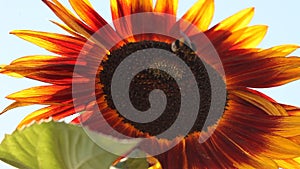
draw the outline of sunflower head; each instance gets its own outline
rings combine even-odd
[[[15,101],[3,111],[26,105],[40,104],[48,106],[30,114],[20,123],[19,127],[27,124],[34,120],[39,120],[51,117],[58,120],[80,112],[79,116],[71,122],[105,134],[124,139],[139,138],[143,139],[138,148],[159,161],[162,169],[205,168],[257,168],[300,167],[300,125],[299,108],[278,103],[269,97],[257,91],[256,88],[279,86],[299,79],[300,58],[287,56],[297,49],[298,45],[284,45],[263,49],[257,47],[267,31],[267,27],[263,25],[248,26],[254,14],[254,8],[245,9],[209,28],[214,13],[214,2],[210,0],[198,0],[181,18],[177,18],[177,9],[178,5],[176,0],[157,0],[154,6],[152,0],[111,0],[112,24],[108,24],[93,8],[87,0],[69,0],[76,16],[56,0],[44,0],[44,2],[65,24],[53,22],[68,32],[68,35],[27,30],[18,30],[11,33],[56,54],[56,56],[39,55],[22,57],[1,68],[0,73],[21,77],[25,77],[48,83],[49,85],[29,88],[6,97]]]

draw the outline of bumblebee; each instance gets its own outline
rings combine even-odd
[[[171,45],[171,49],[174,53],[181,52],[186,53],[195,54],[196,48],[195,44],[191,42],[191,41],[187,35],[182,32],[181,33],[182,37],[178,39],[177,38],[174,42],[173,41]]]

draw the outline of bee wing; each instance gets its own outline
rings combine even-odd
[[[180,31],[181,36],[184,38],[184,43],[185,43],[190,47],[192,47],[192,43],[190,39],[184,32]]]

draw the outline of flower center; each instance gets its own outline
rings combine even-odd
[[[122,118],[124,123],[128,123],[135,127],[138,130],[151,135],[152,137],[162,133],[172,126],[178,117],[180,111],[187,111],[189,110],[181,110],[182,96],[181,89],[178,84],[178,80],[183,81],[183,85],[188,89],[192,90],[193,86],[190,85],[196,84],[200,95],[198,113],[194,123],[188,133],[189,134],[195,132],[202,131],[208,115],[211,104],[211,99],[212,93],[210,83],[210,78],[206,68],[213,70],[213,78],[221,79],[221,76],[208,65],[202,62],[202,61],[188,46],[183,44],[174,50],[174,46],[168,43],[152,41],[140,41],[142,42],[129,43],[120,48],[113,51],[108,55],[108,59],[100,64],[104,68],[101,70],[99,75],[102,88],[105,95],[105,100],[110,108],[116,110],[120,118]],[[155,55],[144,49],[161,49],[168,52],[182,60],[188,67],[192,73],[197,83],[191,83],[189,78],[184,79],[185,72],[181,65],[177,63],[174,59],[161,60],[155,56],[148,64],[151,65],[149,68],[145,69],[134,75],[134,77],[131,81],[129,86],[129,95],[130,103],[139,111],[145,112],[152,107],[151,103],[149,100],[150,93],[157,89],[163,92],[166,98],[166,105],[161,115],[154,120],[146,123],[137,122],[127,118],[119,112],[112,96],[112,89],[111,87],[114,74],[119,65],[129,56],[139,51],[143,56],[152,58]],[[144,62],[144,59],[137,60],[134,62]],[[210,126],[215,124],[218,119],[215,119]],[[186,136],[187,133],[180,133],[178,134]],[[190,120],[184,121],[188,124]],[[188,117],[188,112],[184,112]],[[175,45],[179,45],[178,41]],[[131,69],[135,69],[133,65]]]

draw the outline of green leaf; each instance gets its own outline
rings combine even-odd
[[[119,169],[147,169],[148,167],[148,163],[146,158],[129,158],[117,164],[116,167]],[[135,150],[128,156],[135,157],[146,157],[146,154],[143,152],[139,150]]]
[[[21,168],[28,169],[37,168],[38,164],[36,157],[35,157],[37,153],[36,151],[37,141],[39,137],[39,133],[42,129],[43,130],[41,125],[35,125],[35,127],[30,127],[30,129],[25,129],[20,132],[20,130],[16,130],[13,134],[13,136],[11,135],[6,135],[3,141],[0,146],[0,158],[1,160],[10,164],[16,167]]]
[[[118,146],[121,145],[118,153],[122,153],[125,154],[138,144],[138,141],[132,142],[128,145],[128,142],[120,144],[117,139],[112,139],[109,137],[96,133],[98,134],[89,131],[89,137],[81,127],[64,123],[50,121],[52,122],[44,122],[40,124],[34,124],[22,130],[17,130],[11,135],[7,135],[0,145],[0,159],[16,167],[24,169],[36,169],[34,168],[44,169],[109,169],[111,165],[119,156],[106,151],[93,142],[93,140],[99,140],[106,143],[106,145],[118,149]],[[91,134],[93,139],[92,141],[90,138]]]

